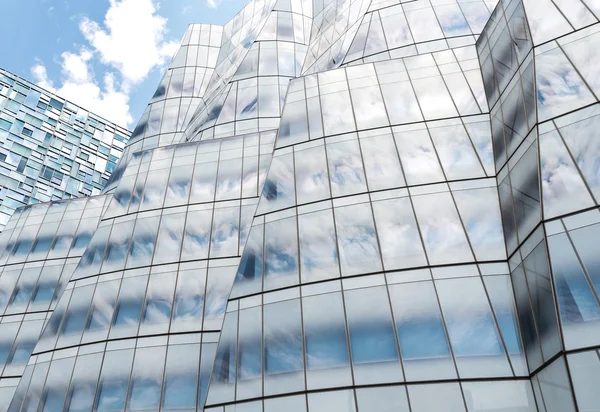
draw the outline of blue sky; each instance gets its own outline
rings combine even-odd
[[[61,96],[132,130],[143,112],[189,23],[224,24],[246,4],[249,0],[0,0],[4,18],[0,28],[0,36],[5,42],[0,58],[0,66],[43,87],[51,89]]]

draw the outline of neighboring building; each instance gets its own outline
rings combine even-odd
[[[16,208],[31,204],[99,194],[106,184],[128,141],[130,132],[5,70],[0,69],[0,233]]]
[[[0,326],[11,331],[0,345],[0,405],[12,411],[210,411],[214,412],[529,411],[559,412],[595,410],[600,400],[595,384],[600,378],[600,266],[595,239],[600,236],[599,184],[600,134],[600,56],[594,47],[600,40],[600,6],[592,0],[411,1],[253,0],[222,29],[191,26],[165,79],[190,71],[213,70],[209,82],[171,103],[164,80],[121,163],[103,197],[25,207],[15,215],[0,238]],[[200,61],[192,44],[215,48],[212,33],[221,38],[217,60]],[[47,323],[35,348],[31,346],[42,322]],[[19,329],[32,332],[22,339]]]

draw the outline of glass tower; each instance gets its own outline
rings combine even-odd
[[[600,3],[594,0],[382,0],[253,0],[225,26],[190,25],[178,52],[140,122],[103,195],[83,200],[29,206],[18,210],[0,239],[0,327],[1,405],[10,411],[81,411],[344,412],[531,411],[556,412],[597,410],[600,398],[596,383],[600,378],[600,265],[595,241],[600,233],[598,166],[600,130],[599,80]]]
[[[83,196],[98,195],[103,189],[122,154],[131,133],[127,130],[77,106],[7,71],[0,68],[0,233],[16,209],[25,205]]]

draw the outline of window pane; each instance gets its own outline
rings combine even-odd
[[[161,395],[161,391],[166,352],[166,347],[153,347],[149,348],[137,348],[135,358],[131,380],[129,398],[129,410],[141,410],[158,409]]]
[[[487,377],[492,376],[512,376],[512,372],[506,357],[505,349],[501,343],[497,328],[480,278],[463,278],[437,281],[436,286],[454,354],[459,374],[463,378]]]
[[[300,259],[302,281],[307,282],[315,280],[339,277],[339,266],[335,230],[332,211],[329,209],[322,211],[313,213],[305,214],[298,216],[298,221],[300,244]]]
[[[294,299],[264,306],[264,351],[265,395],[294,392],[304,389],[304,374],[300,304],[299,299]]]
[[[373,221],[371,207],[367,202],[363,204],[343,207],[335,209],[335,216],[342,273],[345,275],[351,275],[378,271],[382,270],[381,259]]]
[[[202,325],[202,319],[203,315],[206,283],[206,269],[199,269],[188,271],[181,271],[178,275],[173,314],[173,319],[171,327],[171,332],[179,332],[197,329]]]
[[[451,357],[444,326],[432,282],[423,282],[394,285],[390,286],[389,289],[405,371],[407,381],[418,380],[456,378],[456,370]]]
[[[124,410],[132,364],[134,350],[127,350],[106,352],[102,368],[102,371],[99,383],[96,404],[97,411],[120,411]]]
[[[177,345],[169,346],[168,350],[163,395],[162,405],[164,409],[194,409],[196,405],[198,373],[198,367],[200,360],[200,344],[192,345]]]
[[[308,389],[327,387],[332,387],[351,384],[351,380],[347,339],[343,306],[341,292],[307,297],[302,299],[304,322],[307,368],[307,379]]]
[[[267,223],[265,226],[265,248],[264,269],[265,271],[264,290],[273,289],[298,284],[299,280],[298,273],[298,237],[297,232],[296,217],[292,217]]]
[[[344,291],[344,294],[354,369],[355,384],[371,384],[402,381],[403,377],[398,352],[397,342],[392,320],[387,288],[383,286],[380,287]]]

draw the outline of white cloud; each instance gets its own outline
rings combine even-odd
[[[159,15],[156,0],[109,0],[109,6],[102,24],[85,17],[80,20],[79,29],[89,44],[84,47],[78,45],[78,52],[64,51],[60,58],[61,74],[60,85],[55,85],[49,77],[45,66],[40,62],[30,69],[34,78],[40,86],[50,90],[63,97],[122,126],[131,127],[133,120],[129,106],[130,94],[133,87],[144,81],[152,70],[167,63],[178,48],[179,43],[165,40],[167,19]],[[100,79],[96,78],[93,67],[106,71]]]
[[[126,127],[130,126],[133,121],[130,111],[128,92],[117,88],[114,73],[105,73],[101,87],[94,76],[89,64],[92,54],[84,48],[79,54],[68,52],[63,52],[61,65],[62,83],[57,88],[48,76],[46,67],[40,63],[34,66],[31,71],[34,78],[38,85],[103,117],[110,121]]]
[[[97,23],[87,18],[82,19],[79,26],[84,36],[99,54],[102,63],[110,65],[119,71],[125,81],[135,83],[143,81],[152,69],[163,64],[172,57],[179,46],[179,42],[166,42],[164,38],[166,31],[166,19],[156,14],[157,8],[152,0],[110,0],[110,8],[106,14],[104,23],[106,30]]]
[[[206,0],[206,3],[209,8],[215,9],[220,5],[221,1],[222,0]]]

